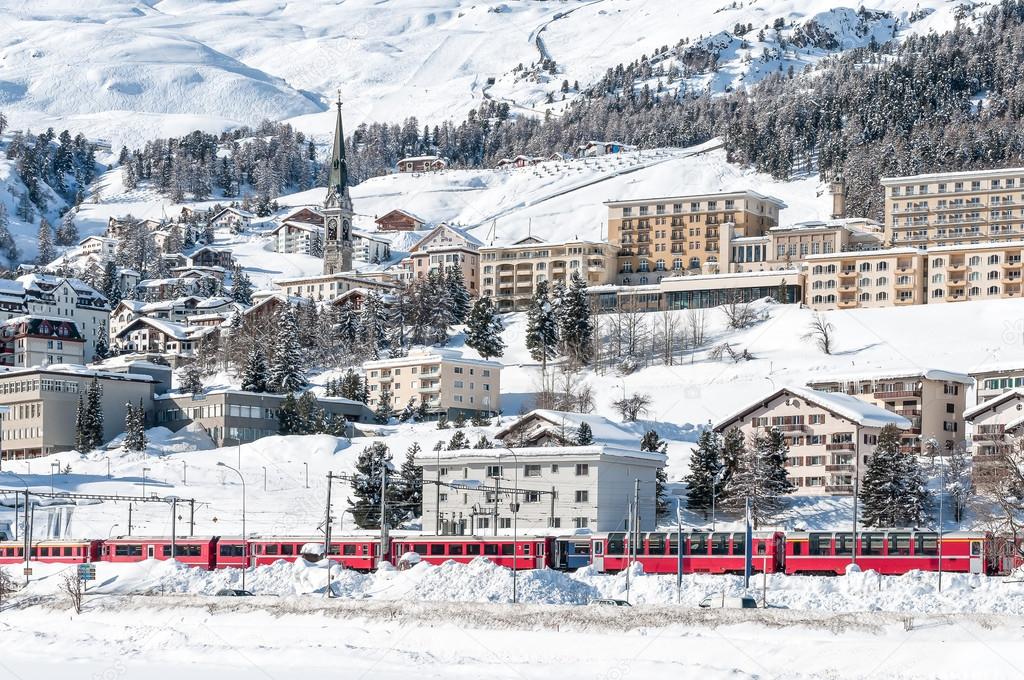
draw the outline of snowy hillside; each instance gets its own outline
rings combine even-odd
[[[414,115],[424,122],[460,117],[486,97],[508,101],[514,110],[539,111],[550,93],[560,102],[563,79],[587,88],[610,68],[683,41],[715,48],[723,74],[692,78],[690,86],[730,87],[792,64],[798,69],[832,51],[889,39],[895,33],[949,28],[959,5],[938,0],[875,0],[868,8],[872,18],[857,17],[854,10],[823,2],[705,0],[683,3],[672,0],[563,0],[559,2],[502,2],[498,0],[349,0],[345,2],[310,0],[299,5],[262,0],[222,3],[199,0],[168,0],[146,3],[129,0],[46,1],[29,3],[3,0],[0,4],[5,29],[0,38],[0,104],[17,128],[71,127],[93,137],[138,145],[147,138],[177,134],[196,128],[217,130],[243,123],[290,118],[301,131],[328,134],[332,121],[324,103],[340,88],[351,126],[369,120],[395,121]],[[767,31],[762,41],[756,33],[781,18],[783,29]],[[729,32],[748,23],[754,30],[742,39]],[[554,73],[529,65],[554,60]],[[763,60],[764,50],[780,51]]]

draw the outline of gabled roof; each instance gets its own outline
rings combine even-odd
[[[212,331],[214,327],[191,327],[183,324],[160,319],[155,319],[148,317],[141,317],[133,321],[114,337],[122,337],[141,326],[148,326],[168,336],[180,341],[187,341],[194,340]]]
[[[814,404],[842,418],[861,426],[880,428],[892,424],[903,430],[912,428],[911,421],[900,415],[861,400],[853,396],[840,393],[829,393],[802,387],[789,386],[781,388],[763,398],[749,404],[739,411],[715,424],[714,429],[720,431],[755,410],[785,394],[788,394]]]
[[[639,423],[618,423],[599,415],[541,409],[536,409],[524,415],[497,432],[495,437],[501,439],[514,434],[518,430],[524,439],[534,439],[546,435],[559,439],[574,439],[579,428],[585,421],[590,428],[595,442],[629,449],[637,448],[647,427]]]
[[[514,448],[515,457],[530,458],[553,459],[565,457],[582,456],[591,458],[599,455],[604,457],[629,459],[646,461],[663,467],[667,459],[664,453],[643,451],[638,448],[625,448],[596,443],[588,446],[556,446],[524,447]],[[491,449],[472,449],[432,451],[420,454],[415,458],[422,465],[436,464],[438,458],[443,460],[462,459],[482,459],[493,462],[501,457],[509,461],[513,458],[505,448],[493,448]],[[476,480],[467,480],[467,487]]]
[[[987,401],[967,409],[963,413],[964,419],[969,421],[987,410],[992,409],[1012,399],[1024,399],[1024,389],[1020,388],[1014,388],[1000,394]]]
[[[444,223],[442,223],[433,228],[410,249],[409,252],[418,252],[431,243],[437,236],[445,231],[450,231],[464,239],[468,245],[479,247],[483,245],[481,241],[464,230]]]
[[[375,219],[375,222],[379,222],[385,218],[393,214],[402,214],[422,224],[426,224],[426,221],[414,214],[403,209],[392,209],[383,215]]]

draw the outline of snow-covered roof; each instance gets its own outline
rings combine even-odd
[[[309,232],[320,232],[324,231],[324,227],[307,222],[286,220],[264,233],[272,235],[276,234],[282,229],[286,227]]]
[[[867,218],[835,218],[826,220],[808,220],[772,227],[768,231],[777,232],[803,230],[830,229],[840,227],[864,233],[875,233],[883,228],[881,224]]]
[[[735,278],[746,278],[759,277],[767,275],[789,275],[798,276],[802,273],[796,269],[782,269],[778,270],[772,270],[749,272],[742,272],[715,274],[690,275],[663,277],[662,283],[677,281],[689,281],[700,280],[723,281]]]
[[[447,162],[445,159],[435,155],[427,155],[423,156],[419,156],[409,157],[403,158],[398,161],[399,163],[406,162],[430,161],[441,160]]]
[[[31,273],[19,277],[15,280],[22,283],[25,289],[34,289],[46,292],[66,281],[76,292],[86,294],[92,296],[102,297],[102,295],[92,287],[80,279],[71,277],[66,278],[47,274]]]
[[[907,368],[903,369],[890,369],[840,374],[829,374],[827,378],[808,381],[809,386],[833,383],[837,383],[914,378],[948,382],[954,382],[966,385],[974,385],[974,380],[969,375],[940,369],[918,368]]]
[[[208,327],[193,327],[163,319],[156,319],[149,317],[140,317],[132,322],[118,333],[116,337],[121,337],[134,330],[141,325],[146,325],[168,336],[180,341],[193,340],[215,329]]]
[[[99,377],[118,380],[129,380],[141,382],[153,382],[154,378],[144,374],[110,372],[95,369],[79,364],[52,364],[43,368],[37,367],[12,369],[0,372],[0,377],[41,373],[72,375],[87,377]]]
[[[1024,389],[1019,388],[1015,388],[1006,391],[982,403],[967,409],[963,413],[964,419],[969,421],[976,416],[985,411],[995,407],[1012,399],[1024,399]]]
[[[642,460],[664,465],[666,461],[666,454],[600,444],[584,446],[559,446],[527,447],[511,449],[517,458],[527,458],[556,459],[574,456],[592,458],[596,456]],[[471,449],[432,451],[422,453],[415,458],[419,465],[428,466],[437,460],[466,459],[478,458],[482,460],[493,461],[500,457],[511,461],[514,456],[505,448],[493,448],[491,449]]]
[[[871,250],[859,250],[845,251],[837,253],[826,253],[801,256],[801,259],[808,260],[833,259],[853,259],[861,257],[883,257],[903,255],[913,255],[924,254],[923,250],[911,247],[896,247],[894,248],[882,248]]]
[[[944,180],[951,181],[964,178],[981,178],[994,177],[1001,178],[1007,175],[1024,173],[1024,168],[1004,168],[1000,169],[975,170],[947,173],[929,173],[906,176],[880,178],[881,185],[886,185],[935,180]]]
[[[880,428],[890,424],[904,430],[912,428],[911,421],[900,415],[864,401],[854,396],[841,393],[828,393],[804,387],[790,386],[781,388],[763,398],[749,404],[747,406],[715,424],[714,429],[721,430],[752,411],[772,401],[782,394],[787,393],[823,408],[840,417],[862,426]]]
[[[982,243],[939,246],[934,246],[927,249],[927,254],[938,253],[944,253],[968,250],[972,251],[979,250],[989,250],[994,249],[1001,250],[1009,248],[1017,248],[1024,247],[1024,240],[1016,240],[1014,241],[984,242]],[[981,237],[981,234],[976,235]]]
[[[410,350],[406,357],[400,357],[364,362],[363,368],[377,368],[400,367],[413,363],[421,362],[427,360],[446,360],[500,370],[502,366],[501,362],[479,359],[464,358],[461,352],[453,349],[430,347],[428,348],[418,348]]]
[[[390,246],[391,242],[390,239],[378,234],[356,229],[352,229],[352,233],[353,237],[377,241],[386,244]]]
[[[534,409],[494,434],[496,438],[503,439],[518,429],[529,428],[521,434],[531,438],[547,433],[560,437],[574,437],[580,426],[585,422],[590,428],[595,442],[627,449],[637,448],[647,427],[639,423],[628,424],[615,422],[603,416],[595,414],[585,414],[545,409]]]
[[[427,222],[423,219],[407,210],[403,209],[392,209],[383,215],[375,219],[376,222],[378,222],[385,217],[394,213],[399,213],[403,214],[417,222],[424,224]]]
[[[672,196],[661,196],[645,198],[613,200],[605,201],[604,204],[610,206],[619,206],[634,205],[640,203],[658,203],[687,202],[693,200],[703,200],[710,199],[717,200],[727,198],[744,198],[748,197],[775,204],[778,208],[784,208],[788,206],[779,198],[762,194],[751,190],[741,190],[739,191],[727,191],[701,194]]]

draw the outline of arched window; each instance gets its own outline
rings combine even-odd
[[[877,271],[887,271],[888,269],[888,262],[883,261],[877,263],[876,268]]]
[[[655,270],[658,271],[665,271],[665,260],[663,259],[658,259],[655,264]]]
[[[833,294],[828,294],[825,299],[826,303],[835,303],[837,297]]]
[[[812,289],[817,290],[819,290],[823,288],[823,282],[820,280],[815,280],[812,284]]]
[[[876,279],[876,285],[879,286],[886,286],[888,283],[888,278],[883,276]]]
[[[998,254],[993,254],[988,257],[988,264],[991,265],[998,264],[1000,260]]]
[[[998,280],[1000,277],[1000,273],[997,269],[992,271],[988,272],[987,277],[988,280]]]
[[[836,288],[836,281],[831,279],[826,281],[825,286],[825,287],[829,289],[833,289]]]
[[[981,259],[979,256],[972,256],[969,261],[969,265],[972,266],[976,266],[980,265]]]
[[[882,291],[883,292],[878,292],[876,295],[876,301],[884,301],[888,299],[888,295],[886,292]]]
[[[813,296],[812,300],[814,304],[821,304],[823,301],[823,297],[820,295],[817,295]]]
[[[813,269],[813,274],[818,275],[822,274],[824,270],[824,268],[820,265],[816,265]]]
[[[639,266],[638,271],[641,272],[649,272],[650,268],[649,261],[645,259],[639,262]]]
[[[641,276],[639,280],[640,285],[644,285],[648,284],[648,277],[644,276]]]
[[[871,294],[867,292],[865,292],[860,294],[859,299],[863,302],[867,302],[871,300]]]
[[[941,258],[934,258],[932,264],[933,267],[940,267],[944,266],[944,260]]]
[[[943,283],[945,279],[943,273],[938,273],[931,276],[931,281],[933,284],[938,283]]]
[[[831,264],[826,266],[826,273],[831,274],[832,274],[836,273],[837,269],[835,265]]]
[[[675,258],[673,261],[673,270],[683,270],[683,260],[680,258]]]
[[[981,280],[981,273],[979,272],[973,271],[975,272],[971,272],[968,276],[968,280],[971,281],[977,281]]]
[[[911,283],[911,276],[904,275],[897,278],[897,283],[903,285],[907,285]]]
[[[860,265],[859,270],[862,272],[870,272],[871,270],[871,265],[869,262],[865,262]]]
[[[870,278],[866,277],[864,277],[859,280],[859,285],[862,286],[870,286],[871,282]]]
[[[980,288],[975,286],[969,289],[969,295],[973,296],[977,296],[980,295]]]
[[[939,298],[943,297],[945,293],[943,288],[933,288],[930,295],[934,298]]]
[[[997,295],[1001,292],[998,286],[990,286],[988,289],[988,294],[991,295]]]

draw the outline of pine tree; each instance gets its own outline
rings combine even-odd
[[[781,508],[781,496],[793,492],[793,487],[788,478],[784,465],[788,449],[781,431],[772,427],[756,436],[740,457],[736,469],[725,485],[725,504],[737,513],[744,508],[745,503],[749,498],[751,516],[755,529],[774,518]]]
[[[365,296],[359,317],[359,326],[361,341],[365,356],[373,360],[379,359],[381,350],[385,345],[388,334],[382,300],[376,292],[372,291]]]
[[[324,433],[326,429],[326,416],[312,392],[306,391],[301,394],[296,403],[297,407],[298,434],[310,435]]]
[[[656,472],[656,513],[660,516],[665,514],[668,510],[667,493],[667,473],[664,466],[660,466]],[[656,430],[648,430],[642,437],[639,450],[667,454],[667,442],[661,439]]]
[[[193,362],[188,364],[181,370],[179,387],[182,392],[195,395],[203,392],[203,384],[201,371],[197,363]]]
[[[79,394],[75,423],[75,449],[83,453],[90,451],[93,447],[90,445],[87,409],[83,395]]]
[[[470,448],[470,442],[463,430],[459,429],[454,432],[454,433],[447,446],[447,450],[461,450]]]
[[[464,323],[470,310],[470,294],[466,287],[461,267],[455,266],[448,268],[444,283],[450,302],[450,320],[449,325]]]
[[[870,459],[860,488],[861,518],[866,527],[895,527],[918,526],[923,523],[928,504],[928,495],[916,457],[901,453],[901,430],[891,423],[880,430],[877,443]]]
[[[394,413],[391,391],[387,383],[383,383],[377,401],[377,407],[375,411],[375,419],[378,424],[387,424]]]
[[[140,452],[145,451],[147,443],[145,432],[145,411],[141,399],[138,407],[133,407],[130,403],[126,405],[125,428],[125,436],[123,445],[126,450],[132,452]]]
[[[19,257],[19,251],[15,242],[9,230],[10,223],[6,206],[0,201],[0,252],[7,258],[9,262],[14,263]]]
[[[84,416],[81,422],[81,451],[86,452],[94,449],[104,442],[104,415],[102,405],[102,388],[95,377],[87,389],[85,401]]]
[[[307,380],[301,365],[303,352],[300,343],[295,310],[293,306],[289,304],[284,306],[278,316],[276,327],[276,335],[273,343],[274,349],[268,382],[270,389],[280,393],[293,392],[298,390],[305,386]]]
[[[728,482],[739,468],[746,451],[746,443],[742,432],[737,428],[732,428],[726,431],[722,439],[721,450],[721,461],[725,470],[722,481],[723,495],[728,493]]]
[[[366,387],[365,380],[357,373],[353,369],[349,368],[341,379],[339,396],[343,398],[368,404],[369,400],[369,396]]]
[[[493,443],[486,435],[482,434],[478,437],[478,441],[474,444],[473,448],[478,450],[485,449],[490,449],[494,447]]]
[[[298,405],[293,393],[289,391],[283,399],[278,413],[279,429],[280,434],[285,435],[296,434],[300,432],[301,425],[299,420]]]
[[[101,322],[96,334],[94,354],[94,360],[98,360],[101,361],[109,357],[110,353],[108,341],[108,332],[105,324]]]
[[[79,234],[78,229],[74,221],[75,210],[68,210],[64,215],[60,226],[57,230],[55,236],[56,244],[62,246],[72,246],[77,244],[79,240]]]
[[[423,468],[415,464],[415,457],[421,453],[421,446],[415,442],[409,448],[399,472],[402,488],[400,496],[400,507],[410,515],[414,517],[422,515],[423,485]]]
[[[241,377],[241,387],[243,391],[264,393],[268,391],[268,369],[265,355],[263,351],[258,345],[254,344],[247,354]]]
[[[547,281],[541,281],[536,284],[535,293],[527,313],[526,346],[534,360],[542,362],[542,369],[546,369],[547,360],[556,356],[557,339],[557,325],[552,305],[548,296],[548,286]]]
[[[715,479],[723,469],[721,458],[722,440],[712,428],[705,428],[698,439],[696,447],[690,459],[689,470],[683,481],[687,483],[687,507],[691,509],[701,509],[706,513],[712,506],[714,500],[721,499],[723,486],[721,478],[716,484]]]
[[[375,442],[363,449],[356,463],[356,469],[351,486],[354,498],[348,501],[351,512],[358,527],[362,529],[379,529],[381,522],[380,510],[383,473],[385,469],[391,469],[391,456],[388,446],[382,442]],[[396,526],[402,520],[403,510],[393,501],[389,506],[386,519],[388,526]],[[389,500],[395,500],[392,494],[388,495]]]
[[[477,351],[480,356],[485,359],[503,356],[505,345],[501,336],[504,326],[500,316],[494,308],[490,297],[485,296],[477,299],[473,306],[466,323],[466,330],[465,345]]]
[[[53,235],[51,227],[49,223],[45,218],[41,218],[40,221],[38,235],[38,249],[37,264],[43,266],[47,265],[56,258],[56,253],[53,240]]]
[[[232,280],[231,296],[234,301],[247,306],[252,306],[252,301],[253,285],[250,278],[239,266],[235,270]]]
[[[558,309],[559,335],[565,353],[573,366],[589,365],[593,353],[594,327],[591,317],[586,283],[578,271],[573,271],[569,288],[563,296]]]
[[[401,413],[398,420],[403,423],[409,422],[415,419],[416,413],[416,400],[414,396],[410,396],[409,400]]]
[[[766,492],[777,499],[782,496],[795,492],[795,487],[789,478],[785,463],[790,449],[783,433],[778,427],[770,427],[758,441]]]
[[[575,443],[579,446],[588,446],[592,444],[594,440],[593,438],[592,429],[588,423],[584,421],[580,425],[576,433]]]

